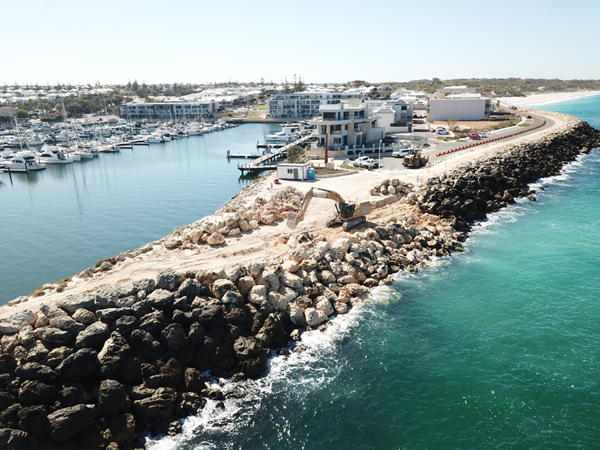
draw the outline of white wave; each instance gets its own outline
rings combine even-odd
[[[359,325],[363,316],[373,305],[390,303],[390,299],[400,298],[390,287],[377,287],[365,303],[355,306],[346,315],[338,315],[324,332],[314,330],[303,333],[300,344],[306,348],[301,352],[293,352],[288,356],[276,356],[274,352],[268,364],[268,373],[260,379],[238,382],[222,379],[210,379],[214,384],[219,386],[223,392],[242,391],[248,395],[241,399],[227,399],[221,403],[210,399],[197,416],[190,416],[183,421],[182,433],[176,436],[166,436],[155,440],[150,438],[146,440],[147,447],[153,450],[170,450],[180,447],[194,440],[197,450],[212,450],[218,448],[216,443],[212,442],[214,434],[220,435],[235,434],[238,429],[251,426],[255,415],[264,400],[269,396],[276,394],[282,390],[288,391],[290,379],[302,392],[322,390],[336,378],[341,368],[339,360],[332,366],[323,367],[323,362],[331,360],[331,355],[339,344],[351,334],[353,329]],[[200,444],[196,443],[206,434],[206,440]]]

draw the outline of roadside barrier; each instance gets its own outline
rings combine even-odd
[[[504,136],[485,140],[480,142],[474,143],[461,147],[436,154],[435,156],[438,157],[442,156],[470,148],[481,145],[519,135],[524,133],[529,132],[542,127],[546,124],[546,120],[544,119],[542,124],[534,127],[523,130]]]

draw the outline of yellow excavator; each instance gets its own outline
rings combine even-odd
[[[328,227],[341,224],[344,231],[347,231],[367,221],[365,216],[370,213],[370,202],[356,203],[346,202],[341,195],[334,191],[318,188],[311,188],[306,195],[302,206],[298,213],[288,213],[287,222],[288,227],[295,228],[297,224],[303,220],[307,209],[313,197],[330,199],[336,202],[336,214],[325,222]]]
[[[421,150],[411,149],[405,157],[403,161],[403,166],[410,168],[416,168],[425,167],[429,161],[429,157],[422,155]]]

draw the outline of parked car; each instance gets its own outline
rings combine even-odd
[[[371,159],[367,156],[361,156],[354,160],[353,165],[355,167],[361,167],[362,162],[368,159]]]
[[[409,149],[407,148],[408,149],[403,149],[396,151],[395,150],[392,154],[393,157],[397,158],[401,158],[405,156],[409,153]]]
[[[374,169],[379,168],[379,163],[372,158],[369,158],[369,159],[362,161],[360,167],[364,169]]]
[[[474,140],[480,139],[480,135],[477,133],[472,133],[469,135],[469,139],[470,138]]]
[[[527,119],[532,119],[532,117],[533,116],[529,115],[528,114]]]
[[[439,128],[436,128],[435,133],[439,135],[445,135],[449,134],[449,131],[445,128],[441,127],[437,127]]]
[[[396,142],[396,139],[394,137],[390,136],[386,136],[382,138],[382,142],[386,144],[390,144]]]
[[[487,134],[484,132],[478,132],[479,136],[482,138],[487,138]]]

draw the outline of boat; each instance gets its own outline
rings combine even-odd
[[[0,166],[3,166],[4,164],[5,163],[11,163],[15,155],[13,153],[9,152],[2,152],[2,154],[0,154]]]
[[[37,171],[42,170],[46,168],[45,164],[37,162],[34,153],[30,151],[20,151],[22,152],[17,152],[11,162],[3,162],[2,165],[6,171],[13,172],[22,172],[27,173],[31,171]]]
[[[282,131],[273,134],[267,135],[265,141],[267,146],[271,145],[286,144],[292,141],[299,139],[299,135],[296,127],[283,127]]]
[[[67,155],[58,147],[46,147],[38,156],[39,162],[45,164],[68,164],[73,163],[73,159],[67,157]]]

